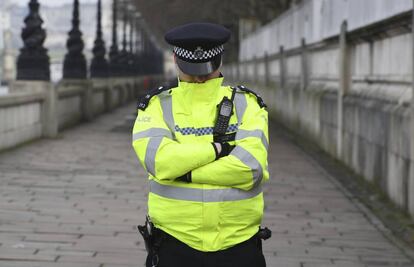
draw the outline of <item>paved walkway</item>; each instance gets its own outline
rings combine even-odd
[[[135,231],[135,224],[143,222],[147,187],[144,170],[139,166],[130,144],[130,134],[124,129],[125,119],[135,108],[131,105],[112,114],[99,117],[95,122],[67,130],[57,140],[41,140],[0,154],[0,267],[134,267],[143,266],[145,254],[141,239]],[[273,237],[265,243],[265,253],[269,267],[302,267],[325,266],[357,267],[364,266],[414,266],[413,262],[403,255],[399,249],[391,243],[369,222],[370,218],[347,197],[324,171],[298,148],[284,140],[278,133],[272,132],[270,160],[271,180],[266,187],[266,211],[265,222],[273,231]]]

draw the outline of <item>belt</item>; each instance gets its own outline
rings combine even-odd
[[[162,230],[158,228],[154,228],[154,236],[158,243],[162,245],[163,242],[171,242],[189,247],[188,245],[169,234]],[[242,246],[248,244],[253,243],[259,247],[260,248],[261,248],[261,244],[260,231],[247,240],[237,244],[234,246]]]

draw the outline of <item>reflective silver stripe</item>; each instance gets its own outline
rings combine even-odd
[[[172,109],[172,99],[171,95],[167,92],[164,92],[159,95],[159,97],[160,101],[164,120],[171,132],[175,140],[174,127],[175,126],[174,119]]]
[[[262,130],[249,130],[239,129],[237,132],[235,139],[238,140],[239,140],[250,137],[255,137],[261,139],[262,142],[266,149],[268,149],[268,142],[264,133]]]
[[[236,115],[238,120],[238,125],[240,126],[242,122],[243,116],[245,112],[247,105],[246,97],[245,97],[244,93],[237,92],[235,96],[234,102],[235,102]]]
[[[172,135],[171,132],[166,129],[162,128],[151,128],[144,131],[136,133],[133,134],[133,141],[135,141],[142,138],[153,137],[167,137],[171,139],[172,139]]]
[[[192,201],[201,202],[215,202],[234,201],[248,199],[252,198],[258,195],[263,191],[260,185],[248,191],[243,190],[234,188],[218,189],[206,189],[192,188],[180,187],[168,185],[164,185],[160,184],[153,180],[150,180],[150,192],[166,198],[180,200]]]
[[[164,137],[152,137],[154,138],[150,138],[150,139],[147,146],[145,158],[145,165],[147,170],[151,175],[155,176],[155,159],[156,153],[160,145],[163,138]]]
[[[236,157],[246,165],[252,170],[254,187],[255,187],[260,184],[263,177],[263,170],[260,164],[254,156],[249,152],[245,149],[240,146],[236,146],[233,150],[230,155],[232,155]]]

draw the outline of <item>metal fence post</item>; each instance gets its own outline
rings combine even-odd
[[[339,160],[342,156],[343,142],[343,100],[345,96],[349,89],[350,82],[349,59],[348,47],[346,38],[347,28],[347,22],[343,21],[341,25],[339,41],[339,50],[340,55],[339,62],[339,88],[338,92],[337,113],[337,156]]]

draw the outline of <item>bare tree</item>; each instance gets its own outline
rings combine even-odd
[[[228,50],[225,60],[230,61],[237,60],[239,40],[239,24],[240,20],[245,19],[255,20],[261,25],[268,23],[291,6],[292,1],[297,2],[297,0],[201,0],[134,0],[134,2],[149,26],[151,31],[162,44],[167,45],[163,41],[163,35],[169,28],[191,22],[212,22],[221,24],[229,28],[233,34],[228,46]]]

